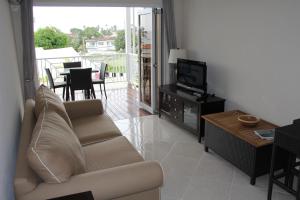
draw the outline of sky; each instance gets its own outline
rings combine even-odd
[[[125,25],[126,8],[120,8],[112,7],[114,8],[96,7],[34,7],[33,12],[34,10],[34,28],[36,32],[39,28],[43,28],[47,26],[54,26],[61,30],[62,32],[66,33],[70,33],[70,28],[83,28],[83,26],[99,26],[104,28],[107,26],[109,27],[115,25],[120,29],[124,29]]]

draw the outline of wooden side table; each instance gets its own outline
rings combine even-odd
[[[226,112],[213,114],[202,116],[205,120],[205,150],[207,153],[209,149],[211,149],[225,159],[230,162],[245,173],[251,177],[250,183],[254,186],[257,177],[268,173],[270,169],[272,150],[272,141],[260,139],[254,132],[255,130],[272,129],[278,126],[264,120],[261,120],[257,126],[252,128],[246,127],[240,124],[240,123],[237,119],[238,116],[245,113],[238,110]],[[278,162],[275,164],[276,168],[282,167],[283,162]],[[280,157],[286,160],[282,154],[282,152],[278,152]]]

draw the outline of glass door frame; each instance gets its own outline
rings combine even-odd
[[[140,97],[140,101],[139,103],[141,108],[142,108],[153,114],[157,113],[158,107],[158,88],[161,83],[162,67],[161,69],[163,57],[162,50],[163,46],[162,45],[162,38],[163,34],[162,23],[163,23],[162,18],[162,9],[158,8],[154,8],[150,10],[150,7],[149,10],[144,13],[142,13],[138,15],[139,21],[139,73],[140,93],[139,91]],[[151,105],[148,105],[143,102],[142,101],[142,73],[141,66],[142,68],[141,47],[141,34],[140,30],[141,24],[141,16],[150,14],[153,15],[152,16],[152,34],[151,41],[152,39],[151,46]],[[158,15],[160,15],[160,17],[158,20]],[[159,34],[160,38],[158,36]]]

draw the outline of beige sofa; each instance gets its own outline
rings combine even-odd
[[[63,103],[73,125],[73,129],[81,143],[86,160],[86,169],[85,173],[72,176],[68,181],[62,183],[52,184],[43,182],[35,172],[29,166],[26,152],[31,140],[31,136],[37,120],[34,114],[35,101],[29,99],[26,103],[24,116],[20,138],[19,151],[14,182],[15,188],[15,195],[17,200],[42,200],[88,191],[92,192],[95,200],[113,199],[124,200],[156,200],[160,199],[160,193],[159,189],[163,182],[163,175],[161,167],[157,162],[145,161],[128,141],[120,132],[113,122],[103,111],[101,100],[89,100]]]

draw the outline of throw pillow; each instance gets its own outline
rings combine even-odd
[[[47,183],[59,183],[67,181],[72,175],[83,173],[85,170],[85,158],[79,141],[75,134],[62,117],[52,110],[48,111],[47,105],[39,116],[32,136],[32,140],[28,150],[28,156],[29,164],[34,171]]]
[[[36,93],[35,102],[35,114],[37,119],[43,110],[46,105],[47,105],[49,110],[52,110],[58,113],[68,124],[72,129],[72,124],[70,119],[67,113],[64,105],[58,95],[57,95],[47,87],[43,85],[41,85],[38,89]]]

